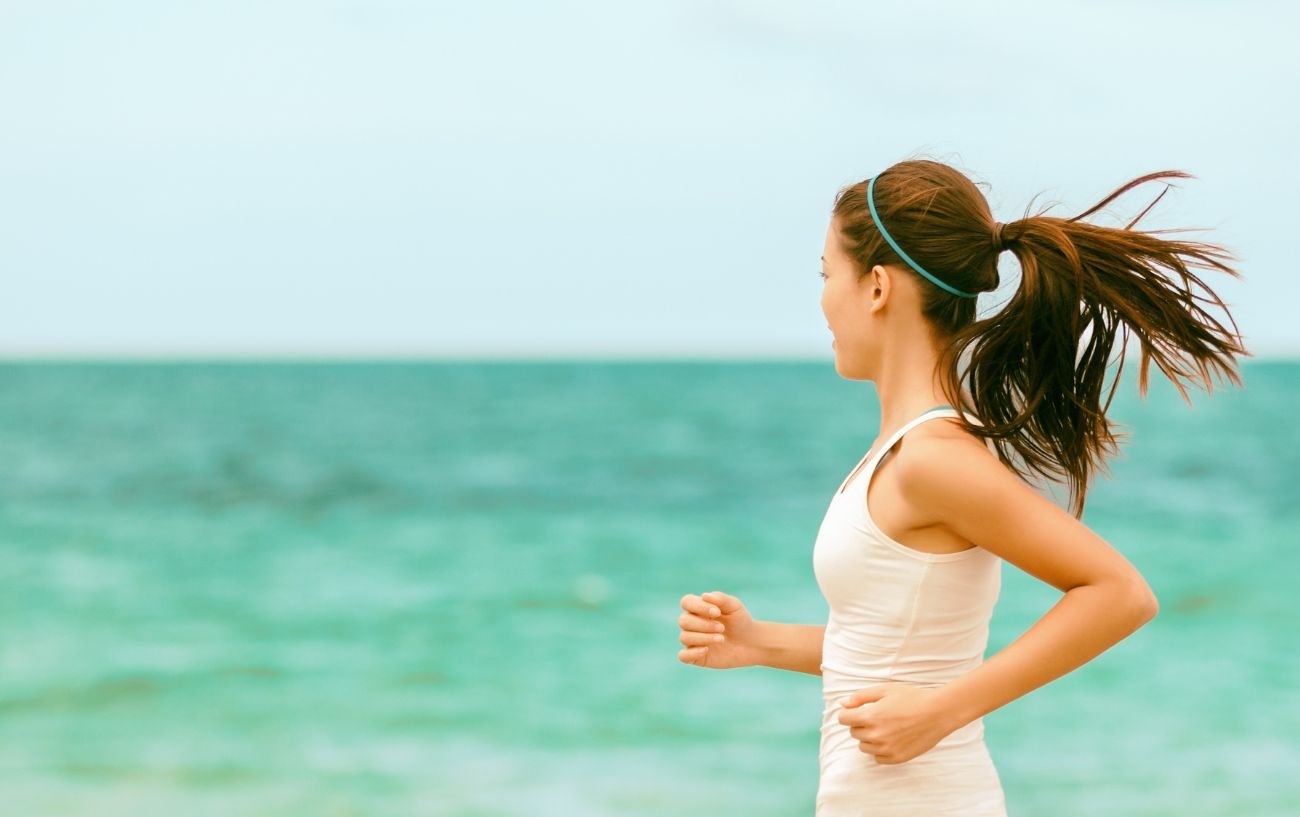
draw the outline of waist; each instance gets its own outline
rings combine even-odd
[[[844,696],[836,696],[824,702],[820,728],[819,754],[824,767],[835,755],[860,753],[859,742],[849,731],[850,727],[840,722],[839,717],[842,710],[840,702]],[[944,736],[928,754],[927,762],[936,761],[943,757],[950,757],[952,752],[965,751],[984,751],[984,740],[985,732],[984,721],[981,716],[961,726]]]
[[[825,699],[842,697],[865,687],[890,683],[902,683],[922,687],[938,687],[943,686],[961,677],[980,665],[983,660],[982,655],[959,661],[898,661],[896,657],[882,657],[879,661],[862,662],[846,667],[833,657],[824,657],[820,666],[823,695]]]

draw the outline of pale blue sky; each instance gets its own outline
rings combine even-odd
[[[1297,276],[1284,256],[1300,180],[1295,158],[1300,60],[1291,40],[1300,23],[1295,4],[1251,2],[925,3],[654,2],[425,3],[378,0],[120,3],[7,0],[0,5],[0,260],[7,286],[0,304],[0,356],[752,355],[831,357],[816,270],[834,191],[913,154],[950,161],[990,185],[990,202],[1003,221],[1019,216],[1035,193],[1071,216],[1137,174],[1171,168],[1192,172],[1142,224],[1149,227],[1202,227],[1239,254],[1245,282],[1219,280],[1252,349],[1261,354],[1300,354]],[[1137,212],[1163,188],[1149,184],[1128,199],[1111,221]],[[1015,263],[1007,253],[1004,278],[1014,285]]]

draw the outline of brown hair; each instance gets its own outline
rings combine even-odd
[[[1151,360],[1190,402],[1183,380],[1211,391],[1215,374],[1241,386],[1234,355],[1248,355],[1227,306],[1190,268],[1216,269],[1238,278],[1230,251],[1213,244],[1156,237],[1175,230],[1132,230],[1167,190],[1124,227],[1105,227],[1081,221],[1129,190],[1158,178],[1195,178],[1181,171],[1154,172],[1132,180],[1073,218],[1048,217],[1039,212],[999,226],[977,185],[956,169],[937,161],[917,159],[898,162],[874,178],[874,203],[888,233],[919,266],[955,288],[970,293],[995,290],[1000,282],[997,261],[1003,248],[1015,253],[1022,271],[1019,288],[996,314],[977,320],[975,298],[958,297],[921,278],[922,312],[941,348],[940,370],[944,388],[953,405],[974,415],[983,425],[961,421],[968,432],[992,441],[1000,459],[1024,478],[1034,474],[1068,482],[1072,514],[1081,518],[1090,475],[1118,450],[1119,435],[1105,415],[1118,385],[1130,333],[1140,344],[1139,394],[1146,395]],[[866,180],[840,190],[832,211],[841,244],[862,277],[876,264],[896,266],[916,275],[882,237],[869,212]],[[1112,383],[1103,400],[1107,371],[1118,339],[1119,353]],[[1231,330],[1202,306],[1221,307]]]

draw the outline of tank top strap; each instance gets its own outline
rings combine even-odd
[[[954,417],[961,416],[957,410],[950,406],[945,405],[931,408],[906,423],[890,435],[882,445],[865,455],[851,473],[842,483],[836,494],[842,494],[850,483],[854,482],[862,473],[872,471],[884,454],[890,450],[905,433],[914,427],[928,420],[938,417]]]
[[[956,409],[949,406],[940,406],[929,409],[906,423],[894,432],[878,449],[871,458],[873,462],[868,464],[868,470],[884,456],[903,436],[906,432],[928,420],[941,417],[956,417],[961,415]]]

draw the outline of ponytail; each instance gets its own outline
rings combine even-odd
[[[1132,230],[1168,189],[1123,228],[1104,227],[1081,221],[1124,193],[1150,180],[1193,177],[1180,171],[1155,172],[1130,181],[1085,212],[1067,219],[1036,214],[998,225],[980,191],[962,174],[939,162],[917,160],[898,163],[879,176],[873,194],[890,233],[911,257],[955,287],[972,292],[993,290],[998,285],[997,256],[1004,247],[1015,254],[1023,271],[1019,288],[998,313],[978,320],[972,302],[933,286],[923,288],[922,312],[941,340],[939,370],[948,399],[980,420],[981,426],[962,421],[968,432],[992,441],[1000,459],[1024,478],[1037,475],[1069,484],[1071,513],[1082,517],[1089,479],[1117,450],[1120,437],[1105,415],[1118,385],[1129,340],[1136,337],[1140,349],[1139,394],[1145,396],[1152,361],[1190,403],[1188,384],[1212,390],[1215,378],[1242,385],[1234,356],[1249,356],[1226,305],[1192,269],[1217,270],[1239,278],[1230,252],[1214,244],[1157,237],[1173,230]],[[907,267],[879,236],[874,223],[861,220],[861,184],[840,192],[835,211],[849,250],[866,271],[877,263]],[[1107,372],[1117,350],[1113,380],[1107,389]],[[1206,308],[1223,310],[1227,326]]]

